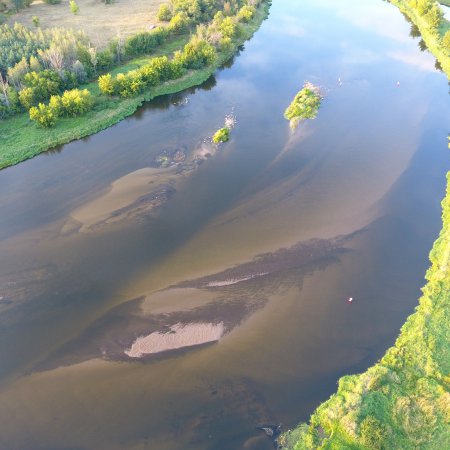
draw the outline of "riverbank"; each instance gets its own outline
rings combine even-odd
[[[56,146],[94,134],[119,122],[134,113],[144,102],[149,101],[158,96],[176,93],[192,87],[200,85],[208,79],[212,74],[235,54],[239,46],[252,37],[269,14],[270,1],[266,1],[261,4],[250,22],[242,25],[242,33],[233,43],[233,48],[226,52],[219,53],[216,63],[203,69],[190,71],[180,79],[170,81],[146,90],[141,94],[132,98],[107,97],[101,94],[96,81],[82,87],[88,89],[95,99],[96,104],[93,110],[80,117],[61,119],[54,128],[44,129],[30,121],[28,113],[20,114],[0,122],[0,135],[2,139],[2,147],[0,153],[0,169],[11,166],[37,155]],[[151,56],[171,54],[186,43],[187,38],[181,38],[172,42],[157,54]],[[141,58],[129,62],[124,66],[116,67],[112,74],[131,70],[148,62],[148,58]]]
[[[441,449],[450,441],[450,385],[449,381],[450,361],[450,303],[448,293],[450,289],[450,172],[447,176],[447,191],[442,204],[443,227],[430,253],[431,266],[426,275],[427,282],[415,313],[407,319],[395,344],[378,363],[362,374],[346,376],[340,379],[337,393],[317,408],[310,418],[309,424],[300,424],[297,428],[282,435],[279,441],[282,449],[289,450],[320,449]],[[439,38],[450,25],[446,22],[433,32],[407,3],[401,0],[389,0],[395,5],[418,27],[430,50],[436,57],[450,80],[450,56]]]
[[[440,64],[444,73],[445,73],[450,80],[450,50],[443,45],[442,39],[446,31],[450,30],[450,24],[447,20],[443,19],[438,29],[430,27],[422,15],[421,17],[414,8],[412,8],[408,2],[404,0],[389,0],[390,3],[394,5],[416,25],[420,32],[422,38],[430,52],[434,55]]]

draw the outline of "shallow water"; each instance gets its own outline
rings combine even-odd
[[[271,443],[254,428],[261,423],[281,422],[288,428],[307,418],[314,408],[333,392],[339,375],[365,370],[392,343],[400,327],[417,302],[428,262],[427,254],[440,229],[440,200],[444,194],[449,113],[447,81],[430,54],[421,51],[409,25],[392,5],[374,1],[275,0],[268,20],[228,67],[220,71],[202,87],[152,102],[128,119],[103,132],[0,172],[0,410],[0,448],[161,449],[271,449]],[[137,337],[168,329],[177,323],[225,324],[225,336],[218,342],[135,361],[124,354]],[[321,86],[326,97],[316,120],[303,124],[294,135],[282,113],[306,79]],[[230,142],[216,150],[207,140],[232,111],[238,120]],[[154,168],[159,155],[173,155],[179,149],[187,158],[168,169]]]

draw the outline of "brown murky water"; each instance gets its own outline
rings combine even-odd
[[[403,321],[417,303],[431,245],[440,229],[440,206],[448,165],[446,145],[449,113],[446,77],[437,71],[432,56],[420,50],[405,19],[389,3],[368,1],[309,1],[276,0],[266,22],[237,58],[202,87],[152,102],[129,119],[94,136],[0,172],[0,423],[0,449],[269,449],[272,445],[255,427],[261,424],[282,422],[288,428],[307,418],[315,406],[331,394],[340,375],[366,369],[393,342]],[[320,85],[326,97],[318,117],[292,133],[281,113],[306,79]],[[231,112],[237,119],[230,143],[216,148],[208,139]],[[161,348],[182,348],[154,354],[151,345]]]

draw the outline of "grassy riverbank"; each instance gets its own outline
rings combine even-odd
[[[202,84],[221,66],[235,54],[237,47],[250,38],[259,27],[268,14],[270,2],[263,2],[256,12],[252,20],[242,26],[242,33],[233,43],[233,49],[218,54],[217,62],[213,65],[200,70],[191,70],[183,77],[146,90],[141,94],[132,98],[109,97],[102,95],[96,82],[84,85],[92,94],[95,99],[95,108],[84,115],[79,117],[61,119],[54,128],[47,129],[42,128],[30,121],[28,113],[19,114],[6,120],[0,121],[0,134],[2,141],[0,152],[0,169],[19,163],[55,146],[93,134],[118,122],[134,113],[143,103],[161,95],[179,92],[185,89]],[[152,54],[152,58],[159,55],[170,55],[177,49],[182,47],[188,41],[188,35],[167,43],[157,53]],[[110,73],[126,72],[148,63],[150,57],[144,57],[129,62],[125,65],[116,68]]]
[[[338,391],[312,414],[309,424],[303,424],[279,438],[283,449],[290,450],[322,449],[387,450],[405,450],[414,449],[431,450],[447,448],[450,441],[450,243],[450,172],[447,176],[447,192],[442,204],[443,228],[430,254],[431,266],[426,275],[427,282],[415,313],[407,319],[395,344],[378,363],[362,374],[342,377],[339,381]],[[441,38],[449,24],[445,21],[438,30],[430,29],[422,18],[404,0],[390,0],[418,26],[427,45],[440,62],[450,80],[450,56],[448,50],[444,48]]]
[[[446,31],[450,30],[450,23],[446,20],[442,20],[441,24],[438,29],[429,26],[429,25],[423,16],[420,16],[416,10],[412,8],[407,0],[389,0],[389,2],[396,6],[403,13],[417,26],[421,34],[422,38],[426,44],[429,50],[436,58],[439,62],[443,70],[450,79],[450,49],[445,47],[442,42],[442,39]]]

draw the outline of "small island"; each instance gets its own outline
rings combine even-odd
[[[220,129],[214,134],[212,139],[214,143],[218,144],[219,143],[224,143],[230,140],[230,130],[228,127],[224,127]]]
[[[284,116],[286,119],[290,121],[290,125],[293,130],[296,129],[300,122],[307,119],[313,119],[316,117],[322,101],[322,96],[320,92],[320,88],[307,81],[301,90],[297,94],[292,102],[285,111]]]

